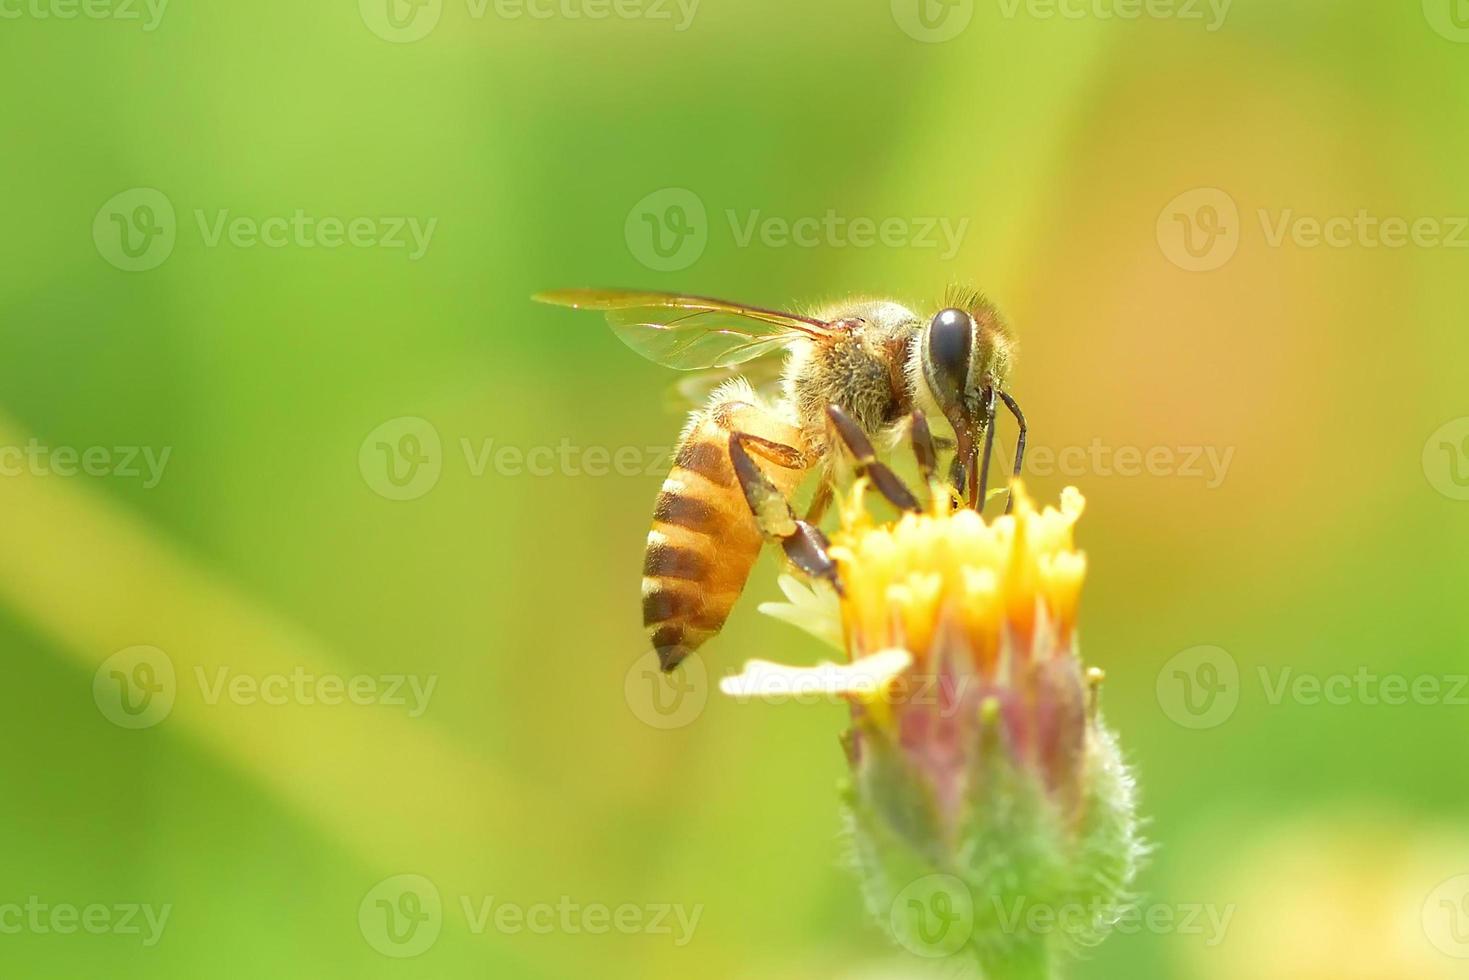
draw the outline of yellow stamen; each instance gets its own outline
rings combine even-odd
[[[1024,647],[1037,635],[1038,618],[1043,617],[1047,635],[1070,642],[1086,567],[1084,555],[1073,548],[1073,528],[1085,505],[1075,488],[1063,491],[1060,508],[1037,509],[1020,487],[1015,488],[1014,512],[986,522],[979,514],[940,498],[927,513],[905,515],[894,523],[876,524],[868,517],[864,502],[866,483],[860,480],[841,504],[842,529],[835,534],[831,551],[845,589],[843,612],[848,628],[849,653],[854,657],[897,643],[912,652],[916,663],[923,663],[943,617],[951,616],[959,627],[977,668],[994,668],[1007,633]]]

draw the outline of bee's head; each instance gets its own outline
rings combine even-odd
[[[955,432],[957,448],[954,482],[962,486],[965,474],[959,467],[968,467],[968,482],[974,482],[973,462],[979,438],[992,423],[997,394],[1008,385],[1013,344],[1008,329],[996,310],[979,296],[969,296],[967,302],[953,304],[937,312],[923,328],[915,353],[919,372],[932,405],[948,420]]]

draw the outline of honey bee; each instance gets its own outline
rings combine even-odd
[[[1013,475],[1019,476],[1026,440],[1026,419],[1008,389],[1015,353],[1014,336],[994,306],[975,290],[951,286],[939,310],[926,319],[891,299],[856,299],[804,315],[702,297],[626,290],[566,289],[536,294],[539,302],[604,312],[613,331],[637,352],[659,364],[682,370],[752,370],[783,356],[777,395],[764,399],[744,377],[732,377],[689,417],[655,506],[642,569],[643,621],[666,672],[721,630],[744,586],[765,539],[777,542],[794,566],[839,588],[818,521],[831,500],[838,447],[849,455],[854,469],[897,508],[917,510],[920,504],[878,456],[875,446],[892,447],[908,433],[926,482],[931,482],[938,461],[926,418],[939,415],[953,431],[949,484],[970,507],[984,507],[998,401],[1004,404],[1019,424]],[[789,501],[811,471],[822,475],[806,517],[798,518]]]

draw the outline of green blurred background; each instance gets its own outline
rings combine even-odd
[[[820,4],[568,0],[532,11],[460,0],[95,6],[3,0],[0,40],[5,225],[0,257],[0,555],[1,738],[0,970],[6,977],[892,977],[921,975],[866,919],[844,861],[834,788],[843,770],[840,707],[734,704],[707,689],[750,655],[809,663],[814,643],[753,608],[777,593],[769,557],[675,715],[660,714],[639,665],[638,569],[659,466],[681,422],[663,404],[670,373],[635,356],[593,317],[529,304],[533,290],[578,284],[684,289],[781,306],[874,292],[930,308],[950,280],[981,284],[1019,328],[1024,355],[1016,386],[1039,445],[1074,464],[1030,475],[1043,500],[1075,482],[1090,501],[1079,535],[1092,567],[1082,611],[1084,655],[1107,670],[1106,709],[1138,771],[1155,854],[1139,885],[1145,908],[1234,910],[1222,936],[1172,926],[1113,937],[1076,967],[1076,977],[1453,977],[1469,972],[1469,855],[1464,587],[1469,536],[1468,245],[1469,7],[1459,1],[1238,0],[1232,5],[1017,0]],[[1280,682],[1366,673],[1423,682],[1406,704],[1386,704],[1358,679],[1332,702]],[[290,693],[264,704],[248,684],[308,674],[358,683],[364,706]],[[541,903],[581,910],[546,931],[493,913]],[[846,230],[785,243],[778,224],[832,213]],[[691,937],[650,918],[660,904],[700,914]],[[591,935],[575,916],[623,907],[626,924]],[[169,912],[160,935],[116,909],[131,903]],[[411,940],[385,935],[386,911],[419,917]],[[91,932],[48,917],[101,905]],[[855,219],[889,228],[886,242],[852,241]],[[1321,244],[1305,222],[1351,217]],[[394,676],[434,686],[423,708]],[[1135,473],[1122,448],[1159,451]]]

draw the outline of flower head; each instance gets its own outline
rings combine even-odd
[[[1132,782],[1097,707],[1100,670],[1086,670],[1077,650],[1077,608],[1087,563],[1073,536],[1084,502],[1074,487],[1063,492],[1060,507],[1037,508],[1017,489],[1014,512],[989,521],[941,496],[929,511],[883,522],[868,516],[861,481],[843,504],[842,525],[830,545],[841,587],[839,599],[822,587],[804,593],[794,581],[782,584],[791,602],[768,610],[819,635],[833,635],[832,616],[839,622],[847,662],[788,669],[756,661],[721,685],[727,693],[748,697],[809,690],[842,697],[850,703],[852,723],[845,739],[851,775],[845,795],[856,860],[870,908],[905,946],[932,953],[922,921],[929,907],[908,894],[916,881],[948,880],[944,909],[965,908],[969,919],[961,943],[946,935],[945,952],[968,947],[994,975],[1047,976],[1055,947],[1096,942],[1120,913],[1142,849],[1137,835]],[[1072,907],[1087,911],[1042,936],[1023,926],[1037,907],[1054,923]]]

